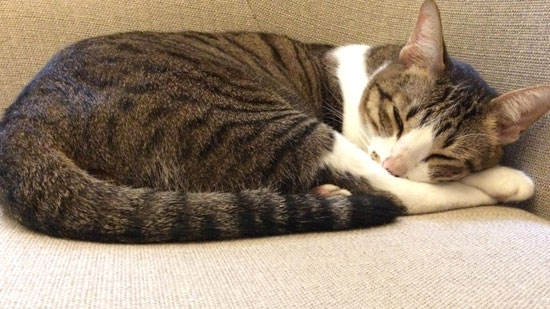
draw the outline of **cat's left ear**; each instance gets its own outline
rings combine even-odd
[[[443,35],[441,19],[438,7],[433,0],[426,0],[421,6],[415,27],[407,43],[402,49],[399,56],[401,63],[407,67],[416,66],[434,72],[443,71],[450,62],[449,57],[446,51]]]
[[[498,129],[499,137],[503,145],[509,144],[518,140],[521,133],[537,120],[545,114],[550,111],[550,85],[540,85],[513,91],[503,94],[492,100],[491,102],[497,115]]]

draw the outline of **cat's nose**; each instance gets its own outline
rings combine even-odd
[[[393,157],[393,156],[385,159],[382,164],[383,167],[394,176],[402,176],[407,172],[407,168],[402,157],[401,156],[397,156]]]

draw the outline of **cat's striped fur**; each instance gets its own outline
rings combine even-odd
[[[320,121],[341,126],[331,109],[338,108],[338,89],[332,87],[321,57],[329,46],[307,45],[277,35],[242,33],[207,34],[206,33],[133,33],[102,37],[79,42],[58,54],[23,92],[15,104],[7,110],[2,126],[0,172],[9,212],[26,225],[52,235],[104,241],[176,241],[216,239],[278,234],[303,231],[341,229],[387,223],[402,211],[386,198],[377,196],[323,197],[312,194],[291,194],[306,191],[320,180],[321,173],[328,176],[320,161],[324,153],[329,152],[333,142],[332,129]]]
[[[370,48],[356,60],[367,69],[364,85],[354,90],[357,102],[345,102],[346,88],[336,70],[343,60],[331,45],[301,43],[284,36],[264,33],[169,33],[135,32],[100,37],[81,41],[59,52],[22,92],[13,105],[8,108],[0,125],[0,185],[8,213],[28,227],[55,236],[110,242],[153,242],[209,240],[326,230],[337,230],[385,224],[404,212],[417,213],[492,203],[497,195],[502,200],[523,200],[532,194],[532,184],[519,174],[519,186],[526,182],[524,193],[494,191],[481,176],[466,177],[464,182],[441,185],[414,182],[392,176],[370,158],[369,144],[353,144],[341,135],[343,113],[357,113],[356,122],[347,125],[380,138],[400,138],[429,123],[436,128],[434,147],[458,147],[463,122],[472,130],[487,130],[486,139],[476,139],[477,144],[490,141],[482,157],[467,159],[470,154],[463,152],[439,153],[430,148],[430,168],[435,170],[432,181],[456,179],[494,165],[500,148],[494,110],[490,102],[496,95],[475,73],[466,72],[465,78],[453,75],[459,66],[446,59],[446,70],[436,71],[420,62],[410,66],[405,52],[411,45]],[[322,196],[307,192],[327,182],[351,191],[353,195]],[[467,85],[483,94],[474,97],[470,91],[447,90],[457,81],[466,83],[473,80],[477,83]],[[450,104],[454,94],[476,106],[485,106],[479,111]],[[435,108],[446,104],[456,106],[457,113],[450,109]],[[447,115],[448,121],[442,123],[436,115]],[[430,0],[425,10],[435,10]],[[436,139],[440,136],[446,140],[442,145]],[[352,110],[343,110],[354,103]]]

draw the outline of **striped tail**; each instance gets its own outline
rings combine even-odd
[[[381,196],[362,195],[323,197],[311,194],[283,194],[262,190],[253,190],[236,193],[186,193],[120,186],[95,178],[77,166],[61,152],[35,144],[31,147],[17,146],[20,151],[11,153],[8,145],[2,145],[0,167],[0,185],[4,199],[3,204],[11,215],[27,227],[53,236],[105,242],[126,242],[135,243],[201,241],[264,236],[315,231],[339,230],[374,226],[388,223],[401,214],[403,210],[388,198]],[[25,155],[9,155],[26,149]]]

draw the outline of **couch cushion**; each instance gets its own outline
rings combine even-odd
[[[378,228],[343,232],[308,234],[208,243],[149,245],[123,245],[90,243],[50,238],[26,230],[0,213],[0,307],[91,307],[120,308],[245,307],[355,307],[359,308],[418,307],[550,307],[550,222],[518,209],[499,207],[482,207],[428,215],[400,218],[397,223]]]

